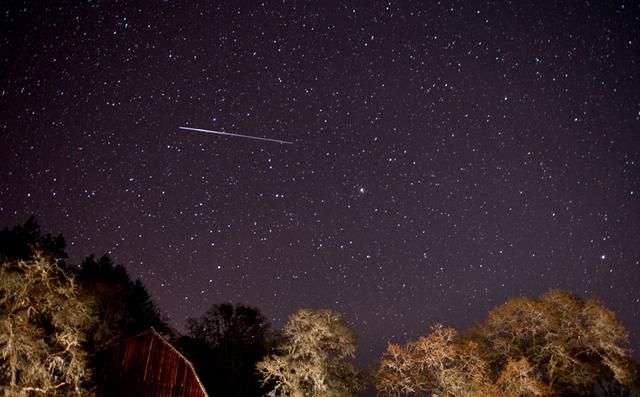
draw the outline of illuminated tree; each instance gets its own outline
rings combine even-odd
[[[526,360],[521,362],[510,362],[504,374],[496,383],[490,377],[489,363],[485,361],[477,344],[460,336],[456,330],[436,324],[428,336],[421,337],[418,341],[409,343],[404,346],[390,344],[381,361],[375,385],[382,395],[393,396],[479,397],[483,396],[504,397],[537,396],[545,395],[545,388],[534,378]]]
[[[483,346],[487,358],[495,369],[502,370],[509,361],[527,360],[554,394],[592,395],[596,384],[609,395],[617,395],[633,380],[632,362],[625,347],[627,340],[626,330],[616,319],[614,313],[596,299],[582,300],[564,291],[552,290],[539,299],[521,298],[513,299],[491,311],[487,319],[469,332],[470,337]]]
[[[383,395],[394,396],[467,397],[488,395],[496,397],[572,396],[592,396],[599,393],[609,396],[624,396],[636,375],[626,348],[627,334],[624,328],[616,319],[614,314],[596,299],[584,301],[564,291],[552,290],[539,299],[521,298],[512,299],[490,312],[487,319],[463,335],[459,335],[455,330],[438,326],[434,327],[431,334],[405,346],[389,345],[381,362],[376,381],[377,388]]]
[[[36,394],[49,396],[84,395],[82,384],[88,377],[85,354],[81,346],[83,342],[83,330],[88,326],[92,319],[89,308],[78,299],[77,287],[72,278],[62,270],[56,261],[36,250],[30,259],[7,261],[0,264],[0,390],[7,396],[23,396]]]
[[[272,397],[342,397],[353,396],[360,390],[361,386],[356,368],[346,360],[354,355],[356,342],[354,333],[338,313],[328,310],[302,309],[290,316],[283,330],[283,341],[277,348],[278,354],[271,355],[256,365],[265,385],[273,383],[273,389],[267,394]]]
[[[549,395],[551,391],[539,378],[536,374],[534,369],[525,357],[517,361],[508,360],[499,377],[495,383],[496,388],[504,397],[533,397]]]

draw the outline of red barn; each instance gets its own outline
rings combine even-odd
[[[105,352],[105,359],[103,363],[101,381],[98,387],[98,396],[107,397],[115,396],[124,397],[207,397],[207,394],[194,369],[190,362],[156,331],[152,328],[136,336],[126,339]]]

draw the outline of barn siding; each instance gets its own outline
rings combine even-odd
[[[190,362],[154,330],[150,329],[142,334],[125,340],[107,351],[104,365],[102,381],[98,393],[102,397],[118,396],[123,397],[208,397]]]

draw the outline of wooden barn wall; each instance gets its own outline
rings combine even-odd
[[[111,396],[126,397],[207,397],[196,377],[193,369],[187,361],[180,355],[166,342],[152,331],[127,340],[110,350],[105,365],[102,383],[98,394],[103,397]]]

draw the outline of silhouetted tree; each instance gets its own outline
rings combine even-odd
[[[159,332],[166,335],[170,334],[170,329],[163,315],[152,300],[143,284],[140,280],[132,281],[126,269],[121,265],[115,265],[109,257],[105,255],[97,259],[92,255],[83,260],[82,264],[76,272],[82,299],[93,307],[96,314],[97,320],[89,331],[86,344],[86,348],[91,357],[90,362],[94,381],[98,382],[103,376],[103,370],[104,350],[123,338],[136,335],[153,327]]]
[[[214,304],[202,317],[187,320],[188,335],[180,338],[177,342],[178,347],[194,365],[201,380],[210,395],[223,397],[262,396],[263,391],[255,370],[256,363],[268,353],[270,342],[270,327],[265,318],[257,308],[243,305],[224,304]]]
[[[17,225],[11,229],[7,228],[0,230],[0,261],[21,260],[27,260],[31,259],[36,251],[39,251],[41,256],[45,256],[53,258],[59,261],[68,257],[65,251],[66,243],[62,235],[54,236],[50,234],[42,234],[39,225],[32,215],[23,225]]]
[[[95,351],[101,350],[120,339],[140,333],[152,326],[163,335],[171,332],[165,318],[151,298],[147,290],[140,280],[132,281],[126,269],[121,265],[115,265],[109,257],[105,255],[97,259],[92,255],[84,259],[77,273],[77,279],[82,289],[82,297],[92,304],[99,319],[91,331],[90,344],[90,350]]]

